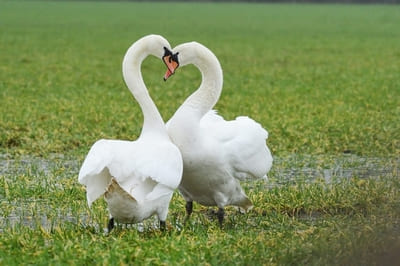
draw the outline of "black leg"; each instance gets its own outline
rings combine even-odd
[[[160,219],[160,231],[164,231],[162,232],[166,231],[166,222],[165,221],[161,221]]]
[[[224,208],[219,208],[217,214],[218,219],[221,229],[223,225],[224,215],[225,215]]]
[[[114,218],[113,217],[111,218],[110,219],[108,223],[107,230],[108,228],[108,232],[109,234],[114,227]]]
[[[186,204],[186,214],[188,215],[186,215],[184,223],[186,224],[187,220],[188,221],[191,214],[193,210],[193,202],[191,201],[187,201]]]
[[[186,201],[186,212],[188,217],[190,216],[193,210],[193,203],[192,201],[188,201],[187,203]]]

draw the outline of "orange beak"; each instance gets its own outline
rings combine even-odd
[[[174,54],[172,54],[172,52],[166,48],[164,46],[165,51],[165,55],[162,57],[163,61],[167,67],[167,70],[164,76],[164,81],[166,81],[169,77],[175,73],[175,70],[179,67],[178,56],[177,58],[178,53]]]

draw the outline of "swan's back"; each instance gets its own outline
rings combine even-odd
[[[214,139],[218,145],[222,145],[218,149],[223,149],[226,162],[229,165],[231,174],[239,180],[264,178],[271,167],[273,159],[266,143],[268,136],[268,132],[262,128],[260,124],[249,118],[244,116],[237,117],[235,120],[227,121],[217,114],[215,110],[211,110],[200,120],[200,127],[202,134]]]

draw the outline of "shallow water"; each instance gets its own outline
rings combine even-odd
[[[267,187],[281,186],[298,182],[312,182],[318,179],[330,183],[354,177],[363,178],[373,178],[400,177],[399,170],[400,158],[369,158],[352,155],[344,155],[339,157],[319,156],[305,156],[294,155],[280,158],[274,158],[274,165],[268,176],[270,180],[266,183]],[[50,199],[12,199],[0,193],[0,233],[6,228],[20,226],[34,228],[40,227],[49,230],[55,227],[64,225],[68,223],[77,224],[84,227],[90,227],[99,232],[103,232],[107,230],[99,227],[99,220],[92,217],[88,208],[77,210],[58,208],[49,203]],[[55,154],[48,159],[28,157],[23,157],[17,160],[5,155],[0,155],[0,178],[4,179],[7,183],[12,182],[20,175],[29,176],[42,180],[47,178],[54,188],[62,187],[59,183],[64,179],[71,179],[76,180],[81,162]],[[156,219],[152,219],[146,224],[131,225],[141,232],[147,226],[154,227],[158,226]],[[250,188],[251,183],[247,183]]]
[[[396,177],[400,177],[399,168],[400,162],[400,158],[361,157],[354,155],[344,155],[339,157],[315,156],[300,156],[294,155],[286,158],[275,158],[273,168],[271,175],[273,178],[272,183],[282,184],[299,182],[300,181],[312,181],[318,179],[322,179],[329,183],[338,180],[348,179],[353,177],[362,178],[375,178]]]
[[[25,156],[18,159],[11,159],[9,155],[3,154],[0,157],[0,176],[14,175],[23,174],[40,173],[44,175],[49,175],[56,169],[63,167],[68,171],[73,174],[77,174],[80,166],[80,162],[69,158],[65,158],[61,155],[53,155],[48,159],[44,159],[35,157]]]

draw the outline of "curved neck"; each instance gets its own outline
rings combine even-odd
[[[184,108],[187,110],[192,110],[197,114],[199,119],[215,106],[220,96],[222,90],[223,80],[223,75],[221,67],[219,62],[215,55],[207,50],[201,50],[200,56],[195,59],[193,63],[200,71],[202,75],[202,81],[200,87],[192,94],[186,99],[182,106]]]
[[[134,44],[128,50],[124,58],[122,65],[123,77],[127,86],[140,106],[143,114],[144,120],[141,136],[147,135],[151,133],[156,133],[167,136],[167,134],[164,122],[155,104],[150,96],[143,80],[141,72],[141,65],[143,61],[149,54],[143,45],[141,46]]]

